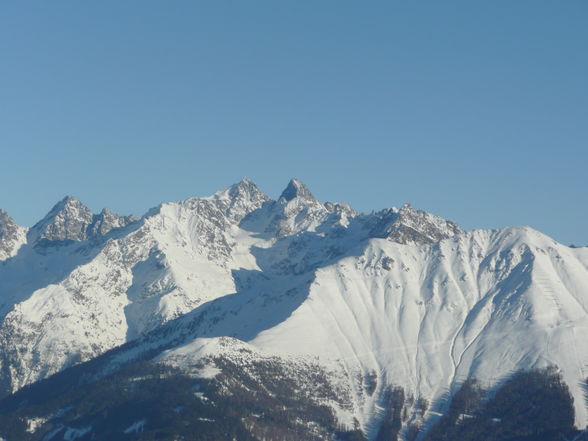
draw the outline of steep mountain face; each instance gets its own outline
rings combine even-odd
[[[321,203],[300,181],[292,180],[277,200],[271,200],[247,179],[210,197],[163,204],[139,219],[122,218],[105,211],[96,216],[72,198],[66,198],[28,232],[28,242],[0,267],[0,372],[5,394],[85,361],[94,360],[80,367],[79,382],[102,379],[130,363],[145,362],[177,369],[194,379],[206,372],[221,372],[224,366],[264,366],[301,366],[290,387],[304,388],[312,370],[327,379],[329,393],[314,403],[329,410],[336,420],[324,419],[320,440],[362,433],[370,440],[380,438],[384,426],[403,440],[421,436],[449,410],[450,399],[466,380],[474,377],[489,391],[519,371],[556,366],[574,399],[576,425],[583,428],[588,421],[583,390],[588,373],[588,255],[586,248],[569,248],[528,227],[465,232],[454,223],[408,206],[360,215],[345,204]],[[258,372],[251,375],[259,385],[271,380]]]
[[[0,209],[0,261],[3,261],[15,255],[19,249],[26,241],[27,228],[20,226],[10,217],[6,211]]]
[[[31,228],[29,235],[29,242],[35,242],[43,240],[50,241],[82,241],[88,238],[86,230],[93,220],[93,215],[91,211],[79,201],[75,200],[72,196],[68,196],[54,206],[44,219]]]
[[[105,209],[99,214],[95,215],[82,203],[71,196],[67,196],[55,205],[45,217],[30,229],[28,239],[29,243],[49,246],[70,241],[81,242],[95,237],[104,235],[114,229],[123,227],[137,220],[131,216],[119,216]]]
[[[138,219],[133,216],[120,216],[112,212],[105,208],[97,215],[92,215],[92,223],[86,226],[86,238],[90,238],[104,235],[115,229],[124,227],[129,224],[138,220]]]
[[[179,203],[165,204],[152,210],[139,221],[117,228],[111,228],[106,235],[91,236],[88,231],[96,219],[82,204],[69,197],[57,204],[46,217],[29,231],[29,245],[23,247],[18,255],[0,269],[1,312],[3,319],[0,329],[0,365],[4,386],[10,391],[45,377],[73,364],[90,359],[195,308],[199,304],[234,291],[231,267],[253,264],[253,257],[231,256],[235,248],[239,248],[231,232],[237,222],[250,211],[260,207],[267,198],[248,180],[210,198],[190,199]],[[106,216],[98,215],[100,221]]]

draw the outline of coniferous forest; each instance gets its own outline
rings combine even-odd
[[[358,427],[341,427],[327,402],[338,402],[345,406],[349,398],[332,386],[325,373],[318,368],[297,371],[275,359],[251,362],[246,369],[225,356],[207,360],[217,366],[218,374],[211,378],[197,378],[175,368],[145,361],[135,362],[112,374],[96,380],[89,380],[80,374],[75,381],[80,387],[72,387],[72,379],[61,374],[47,381],[55,394],[46,394],[43,381],[0,401],[0,436],[9,441],[43,441],[67,439],[86,440],[95,439],[116,440],[270,441],[330,440],[337,441],[366,441],[367,437]],[[416,406],[424,417],[430,404],[425,400],[407,396],[402,388],[389,386],[381,392],[382,414],[374,439],[378,441],[414,440],[420,437],[426,441],[560,441],[566,439],[584,439],[574,427],[574,406],[568,388],[555,368],[517,373],[495,390],[486,390],[474,379],[464,382],[448,404],[445,414],[425,433],[421,433],[424,426],[407,421],[407,408]],[[366,388],[375,389],[375,379],[363,378]]]

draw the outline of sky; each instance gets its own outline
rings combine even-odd
[[[467,229],[530,225],[566,244],[588,245],[588,2],[582,0],[559,2],[538,0],[496,1],[262,1],[160,1],[142,0],[86,2],[56,0],[0,3],[0,205],[22,225],[33,225],[59,200],[69,193],[97,212],[105,206],[121,214],[140,215],[161,202],[208,195],[248,176],[272,197],[277,197],[293,176],[303,181],[320,200],[347,202],[362,212],[408,203],[457,222]]]

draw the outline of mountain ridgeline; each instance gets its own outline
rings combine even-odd
[[[31,228],[19,226],[4,210],[0,216],[0,440],[18,440],[331,440],[335,441],[540,440],[584,439],[588,416],[586,397],[588,370],[588,248],[569,248],[528,227],[465,231],[455,223],[406,205],[363,215],[346,204],[318,201],[304,184],[294,178],[276,201],[270,199],[248,178],[212,196],[162,204],[140,218],[116,215],[105,209],[97,215],[69,195]]]

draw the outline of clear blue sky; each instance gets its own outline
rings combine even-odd
[[[588,244],[588,2],[581,0],[560,2],[540,0],[383,2],[333,1],[107,1],[66,1],[1,2],[0,13],[0,204],[21,224],[30,225],[42,217],[57,200],[70,193],[96,211],[105,206],[122,213],[140,214],[160,202],[207,195],[247,176],[275,198],[293,176],[300,178],[322,200],[346,201],[362,212],[407,202],[451,219],[467,228],[530,225],[565,243]]]

